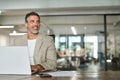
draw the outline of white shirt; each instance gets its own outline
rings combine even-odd
[[[34,58],[33,60],[34,51],[36,40],[36,39],[32,40],[28,40],[28,48],[29,54],[30,64],[33,65],[34,65]]]

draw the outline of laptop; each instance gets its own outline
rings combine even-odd
[[[6,46],[8,47],[0,47],[0,74],[12,74],[27,75],[31,75],[31,71],[29,59],[28,49],[27,46],[8,46],[10,47]]]

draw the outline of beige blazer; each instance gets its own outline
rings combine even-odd
[[[57,63],[56,56],[56,51],[54,41],[52,37],[48,36],[40,35],[40,33],[38,38],[37,38],[35,47],[34,52],[34,62],[35,64],[39,64],[43,66],[45,69],[46,70],[55,70],[56,68]]]
[[[45,69],[46,70],[56,70],[57,61],[56,58],[56,51],[54,41],[52,37],[44,35],[39,34],[39,36],[36,41],[34,52],[34,62],[35,64],[39,64],[43,66]],[[28,35],[25,35],[19,38],[16,38],[14,41],[15,44],[13,44],[11,45],[18,46],[16,45],[23,46],[27,46],[28,45],[27,36]]]

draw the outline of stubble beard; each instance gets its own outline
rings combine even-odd
[[[32,31],[33,34],[38,34],[39,32],[39,30],[35,30],[37,31]]]
[[[35,35],[39,33],[39,30],[35,30],[33,31],[28,31],[28,33],[33,34]]]

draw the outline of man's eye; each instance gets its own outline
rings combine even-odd
[[[37,21],[31,20],[30,23],[40,23],[40,21]]]
[[[32,23],[34,23],[34,21],[29,21]]]

